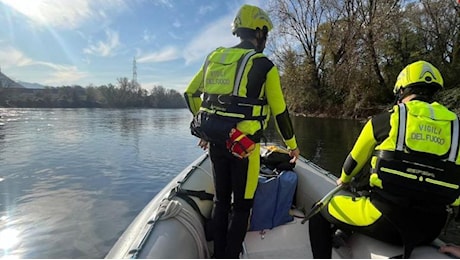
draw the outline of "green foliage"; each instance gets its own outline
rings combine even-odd
[[[393,86],[400,71],[409,63],[419,60],[425,60],[434,64],[442,72],[448,95],[441,96],[443,103],[458,112],[460,108],[457,92],[460,87],[458,76],[460,69],[460,6],[454,1],[427,0],[412,2],[398,0],[384,1],[358,0],[271,0],[270,9],[278,30],[276,41],[278,45],[273,51],[282,76],[281,80],[289,108],[292,112],[314,115],[320,114],[335,117],[367,117],[390,106],[393,101]]]
[[[317,110],[320,106],[317,88],[312,83],[313,81],[311,77],[312,73],[314,73],[315,68],[310,66],[306,60],[296,54],[292,49],[288,49],[279,55],[281,55],[283,64],[282,67],[284,68],[281,79],[282,86],[284,86],[285,97],[291,111],[301,113],[307,111],[311,112]]]

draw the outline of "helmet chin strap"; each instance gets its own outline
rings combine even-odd
[[[402,95],[398,94],[396,94],[395,97],[394,104],[396,105],[400,103],[402,99]]]
[[[402,101],[404,99],[405,95],[404,96],[403,91],[401,88],[396,95],[395,93],[395,97],[394,104],[396,105]]]

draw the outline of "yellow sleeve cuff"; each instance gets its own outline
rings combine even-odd
[[[342,171],[340,178],[343,183],[349,183],[352,179],[352,177],[348,175],[347,175]]]
[[[293,150],[297,148],[297,145],[295,137],[292,138],[288,140],[285,140],[285,143],[288,148],[288,149]]]

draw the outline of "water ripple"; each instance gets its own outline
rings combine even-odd
[[[2,109],[2,118],[6,123],[0,131],[0,159],[1,164],[0,191],[0,217],[4,216],[0,228],[4,233],[17,238],[17,242],[7,250],[0,250],[7,257],[34,258],[100,258],[105,255],[122,231],[157,192],[179,172],[195,159],[201,152],[196,146],[196,138],[191,136],[188,127],[191,117],[186,110],[111,110],[93,109]]]

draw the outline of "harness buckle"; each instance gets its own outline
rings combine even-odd
[[[217,99],[218,103],[223,105],[227,104],[231,104],[230,100],[227,98],[227,101],[224,100],[225,97],[229,97],[227,96],[229,95],[221,95],[223,94],[219,95],[218,94]]]

